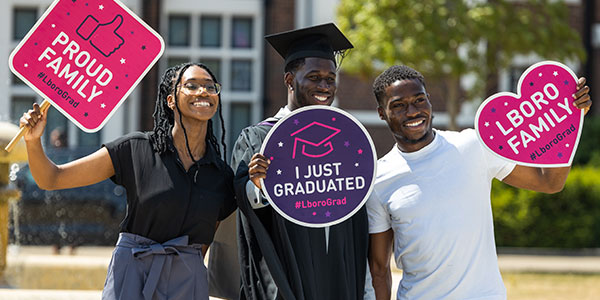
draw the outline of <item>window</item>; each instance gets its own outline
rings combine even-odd
[[[222,83],[223,78],[221,76],[221,65],[220,60],[216,59],[200,59],[200,62],[207,66],[209,68],[216,78],[218,82]]]
[[[252,86],[251,77],[252,62],[248,60],[233,60],[231,64],[231,90],[238,91],[250,91]]]
[[[229,140],[228,145],[232,145],[229,147],[233,148],[234,145],[237,138],[243,129],[248,126],[252,123],[251,116],[251,107],[249,103],[241,103],[231,103],[230,119],[229,136]]]
[[[189,62],[190,60],[189,58],[181,57],[169,57],[167,63],[169,68],[170,67],[175,66],[181,64]]]
[[[13,74],[11,74],[11,83],[14,85],[25,85],[25,84],[20,78]]]
[[[13,14],[13,40],[18,41],[22,40],[33,26],[37,20],[37,13],[35,8],[15,8]]]
[[[208,12],[204,7],[195,5],[187,6],[180,1],[163,1],[162,9],[165,16],[165,24],[161,33],[167,42],[168,46],[160,63],[161,68],[169,67],[179,63],[188,61],[201,63],[207,66],[211,71],[223,88],[221,106],[226,129],[225,140],[228,147],[227,160],[231,155],[231,150],[241,130],[245,127],[261,118],[260,113],[256,108],[261,105],[260,93],[262,85],[262,44],[252,41],[262,34],[260,23],[262,19],[264,6],[260,5],[261,1],[252,0],[256,5],[254,9],[245,10],[242,14],[239,7],[233,7],[229,5],[214,5]],[[215,134],[220,144],[221,136],[221,122],[217,113],[212,119]]]
[[[169,30],[168,34],[169,40],[169,45],[174,46],[190,46],[190,20],[189,16],[170,16],[169,19]]]
[[[233,18],[232,25],[232,47],[237,48],[252,48],[252,23],[253,23],[251,18]]]
[[[13,124],[19,124],[19,120],[25,112],[32,108],[32,106],[35,101],[35,97],[23,97],[15,96],[17,97],[12,97],[11,102],[11,113],[10,117]]]
[[[200,47],[221,47],[221,19],[218,17],[201,17],[200,40]]]
[[[527,68],[528,67],[511,67],[509,71],[509,87],[512,92],[515,93],[517,92],[517,87],[519,79],[522,74]]]

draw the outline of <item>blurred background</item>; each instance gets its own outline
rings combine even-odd
[[[371,86],[374,78],[391,64],[405,64],[415,68],[425,75],[434,110],[434,127],[441,129],[459,129],[473,127],[476,110],[485,98],[499,91],[515,91],[519,77],[528,66],[545,59],[557,60],[569,66],[577,75],[586,77],[593,98],[598,92],[600,80],[600,0],[305,0],[144,0],[121,0],[125,5],[163,36],[166,44],[166,52],[101,131],[91,134],[80,130],[54,109],[50,109],[48,123],[43,140],[49,156],[57,163],[66,162],[93,152],[102,144],[132,131],[152,129],[152,119],[159,77],[168,66],[189,61],[198,61],[208,65],[223,86],[222,100],[228,150],[232,147],[241,129],[273,114],[286,103],[286,91],[283,82],[283,60],[264,42],[263,35],[334,21],[356,47],[344,59],[339,76],[335,106],[345,109],[363,123],[373,138],[379,158],[388,152],[394,143],[385,123],[379,119]],[[587,116],[573,168],[563,192],[553,195],[515,190],[498,182],[494,183],[492,202],[499,253],[597,256],[600,243],[600,105],[595,104]],[[125,210],[125,191],[108,180],[90,187],[59,191],[44,191],[37,188],[25,163],[6,162],[6,181],[0,185],[20,191],[21,196],[8,199],[9,248],[18,254],[30,246],[46,247],[50,254],[84,254],[90,246],[114,246]],[[3,7],[0,11],[0,122],[17,124],[20,116],[42,98],[12,74],[8,66],[8,56],[53,1],[47,0],[2,0]],[[584,276],[594,286],[600,283],[599,269]],[[521,282],[523,279],[509,279],[506,285],[514,292],[511,282]],[[549,282],[547,278],[534,276],[534,280]],[[98,4],[96,0],[73,0]],[[556,282],[570,282],[564,277]]]

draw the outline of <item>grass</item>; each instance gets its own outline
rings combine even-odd
[[[580,300],[591,299],[598,299],[600,292],[600,274],[573,274],[567,273],[563,274],[551,273],[503,273],[502,275],[507,291],[507,298],[511,300],[519,300],[524,299],[531,300],[576,299]]]

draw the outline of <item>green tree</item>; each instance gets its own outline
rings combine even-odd
[[[516,54],[536,54],[544,58],[559,61],[585,59],[585,54],[579,34],[569,24],[569,10],[564,2],[555,0],[521,1],[490,0],[486,1],[468,0],[342,0],[338,9],[338,24],[356,48],[344,63],[344,71],[371,78],[392,64],[405,64],[417,69],[428,78],[445,83],[447,110],[451,119],[449,127],[455,129],[460,103],[459,79],[465,75],[474,75],[475,85],[469,92],[469,97],[489,96],[494,90],[498,70],[508,66]]]

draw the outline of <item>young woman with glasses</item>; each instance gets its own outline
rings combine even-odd
[[[226,149],[224,138],[225,131],[222,125],[221,146],[213,132],[212,116],[218,112],[222,124],[220,86],[212,72],[204,64],[188,63],[169,68],[162,77],[154,114],[154,129],[149,132],[135,132],[105,144],[96,152],[77,160],[57,166],[46,157],[40,140],[46,123],[46,112],[41,111],[37,104],[21,118],[20,124],[31,128],[25,136],[31,172],[39,187],[48,190],[64,189],[90,185],[109,178],[127,189],[127,214],[121,225],[119,237],[111,261],[101,299],[208,299],[207,278],[203,258],[220,221],[233,212],[236,208],[232,184],[233,173],[224,160]]]

